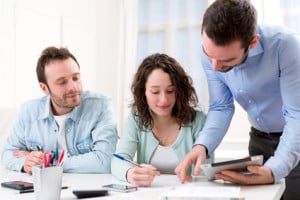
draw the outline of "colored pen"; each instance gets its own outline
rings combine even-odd
[[[53,166],[55,165],[55,156],[53,151],[51,151],[51,154],[50,165]]]
[[[20,194],[25,193],[29,193],[34,192],[34,189],[29,189],[25,190],[20,190],[19,192]],[[62,186],[61,189],[68,189],[68,186]]]
[[[46,153],[43,153],[43,167],[46,168],[47,166],[47,162]]]
[[[127,159],[122,156],[121,156],[117,154],[113,154],[114,156],[124,161],[126,161],[132,164],[133,165],[140,167],[142,167],[142,166],[135,162]]]
[[[58,145],[57,143],[54,156],[55,162],[58,160],[59,154]]]
[[[60,166],[62,162],[64,155],[64,150],[62,150],[62,152],[60,154],[56,163],[56,166]]]

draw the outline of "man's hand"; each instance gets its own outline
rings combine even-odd
[[[128,182],[134,184],[138,186],[144,186],[142,187],[150,186],[153,181],[155,177],[155,176],[160,175],[160,173],[154,166],[146,164],[141,164],[142,167],[136,167],[130,168],[127,172],[127,176],[126,174],[127,180]]]
[[[29,155],[30,152],[29,151],[21,150],[14,150],[13,152],[13,156],[17,157],[18,158]]]
[[[220,172],[215,174],[215,178],[217,179],[221,179],[225,181],[230,181],[230,182],[239,184],[244,185],[250,185],[269,184],[274,183],[274,178],[270,168],[263,166],[256,166],[252,165],[254,166],[248,166],[247,169],[252,174],[243,174],[239,172],[228,170],[224,170]]]
[[[178,165],[175,170],[176,175],[178,176],[182,183],[192,178],[192,176],[186,174],[188,168],[193,164],[195,164],[194,171],[193,175],[194,174],[196,176],[200,174],[200,165],[204,163],[206,159],[206,149],[204,146],[200,145],[195,145],[187,155],[182,159]]]
[[[24,156],[25,156],[24,169],[25,172],[29,174],[33,173],[32,172],[32,167],[34,166],[41,165],[43,162],[43,153],[40,151],[32,151],[32,152],[21,150],[14,150],[13,153],[14,156],[18,158]]]

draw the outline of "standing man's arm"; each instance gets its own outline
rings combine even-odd
[[[283,103],[282,110],[283,116],[285,119],[286,123],[283,129],[283,133],[274,155],[269,158],[263,166],[249,166],[248,169],[253,175],[245,175],[232,171],[227,170],[217,174],[216,178],[240,184],[248,185],[257,184],[264,184],[277,182],[288,175],[291,170],[296,166],[300,159],[300,122],[299,124],[300,116],[300,92],[299,94],[300,88],[300,45],[298,40],[294,36],[286,35],[286,39],[280,42],[281,45],[278,48],[278,56],[279,64],[280,76],[278,77],[280,81],[280,92]]]
[[[279,53],[280,77],[280,87],[281,95],[283,103],[282,112],[286,122],[283,131],[279,144],[275,152],[274,156],[269,159],[265,164],[265,166],[269,167],[272,171],[276,182],[282,178],[288,175],[291,170],[296,166],[300,159],[300,100],[300,77],[300,44],[299,39],[292,35],[288,35],[285,41],[281,41],[282,45],[279,49]]]
[[[210,105],[209,110],[205,124],[203,130],[199,134],[194,146],[190,152],[183,158],[175,170],[176,173],[183,182],[191,177],[186,175],[186,171],[190,165],[195,164],[194,171],[194,175],[199,175],[200,171],[200,165],[204,163],[207,155],[211,155],[220,143],[229,127],[234,111],[233,97],[229,89],[221,79],[216,74],[212,69],[211,64],[202,51],[202,62],[207,78],[209,90],[210,100]]]

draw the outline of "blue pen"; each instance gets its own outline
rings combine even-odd
[[[51,150],[51,156],[50,165],[53,166],[54,166],[55,162],[55,155],[53,150]]]
[[[114,156],[124,161],[126,161],[132,164],[133,165],[140,167],[142,167],[142,166],[135,162],[127,159],[122,156],[121,156],[117,154],[113,154]]]

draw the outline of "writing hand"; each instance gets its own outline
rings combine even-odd
[[[33,173],[32,172],[32,168],[33,166],[42,165],[43,161],[43,153],[40,151],[31,151],[33,152],[29,152],[26,156],[24,164],[24,171],[29,174]]]
[[[247,169],[252,174],[245,174],[238,172],[229,170],[225,170],[215,174],[215,178],[217,179],[221,179],[225,181],[230,181],[230,182],[239,184],[244,185],[250,185],[269,184],[274,183],[274,178],[271,169],[267,167],[263,166],[257,166],[251,165],[253,166],[248,166]]]
[[[127,172],[127,180],[128,182],[136,185],[139,186],[145,187],[150,186],[153,181],[155,177],[155,176],[160,175],[160,173],[154,166],[146,164],[139,164],[143,167],[136,167],[130,168]]]
[[[200,165],[204,163],[206,158],[206,149],[204,146],[200,145],[195,145],[185,157],[183,158],[175,169],[175,172],[183,184],[186,181],[191,179],[192,177],[191,175],[187,175],[187,171],[189,167],[193,164],[195,164],[194,171],[193,175],[194,174],[196,176],[200,174]]]
[[[14,156],[18,158],[28,155],[30,152],[29,151],[21,150],[14,150],[13,152],[13,156]]]

